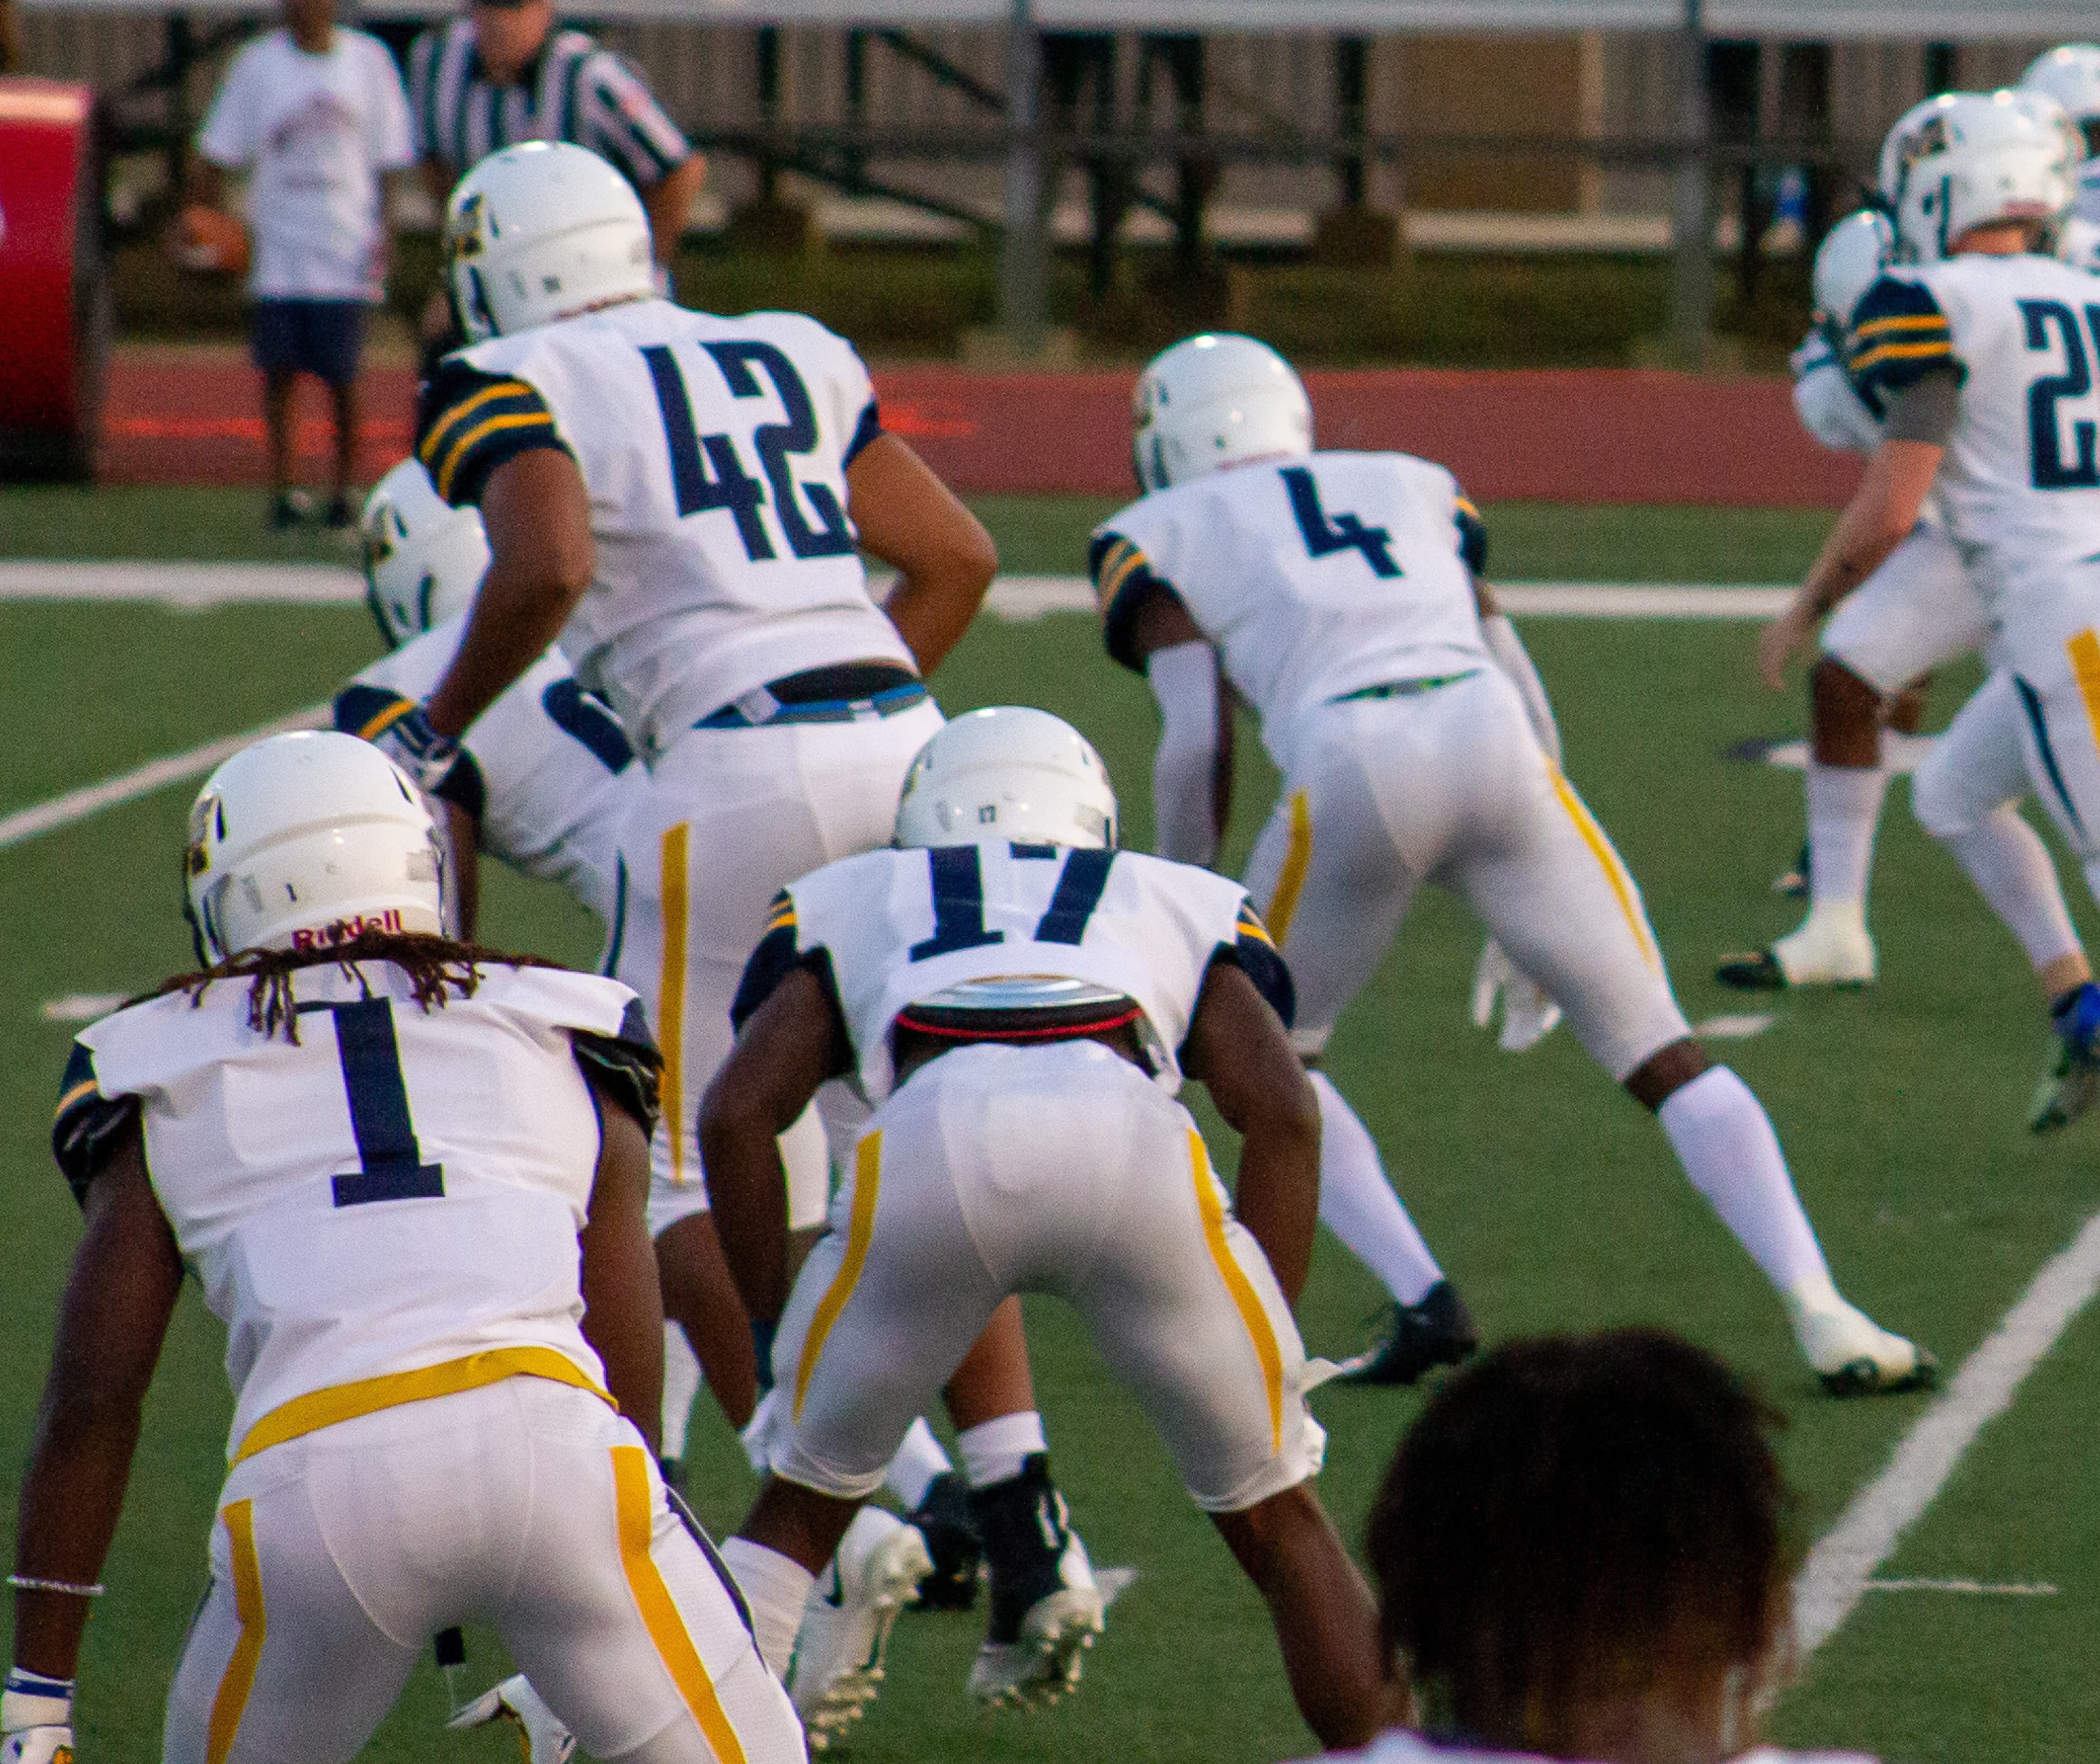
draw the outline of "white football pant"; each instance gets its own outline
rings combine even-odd
[[[1307,1479],[1320,1467],[1325,1436],[1304,1405],[1305,1359],[1299,1333],[1261,1248],[1236,1220],[1189,1114],[1138,1069],[1105,1047],[1080,1042],[1032,1047],[969,1045],[935,1057],[876,1109],[834,1203],[831,1224],[798,1277],[776,1336],[766,1451],[772,1470],[787,1480],[844,1499],[871,1496],[914,1418],[926,1412],[1004,1297],[1015,1292],[1057,1294],[1079,1310],[1109,1366],[1133,1391],[1162,1436],[1193,1499],[1208,1511],[1241,1511]]]
[[[1462,895],[1512,961],[1561,1006],[1576,1036],[1617,1081],[1690,1030],[1673,996],[1635,883],[1597,822],[1537,743],[1515,686],[1490,665],[1468,677],[1410,695],[1329,704],[1304,717],[1287,746],[1294,761],[1277,805],[1255,846],[1244,881],[1292,971],[1298,1002],[1293,1043],[1308,1056],[1323,1048],[1339,1016],[1376,969],[1419,885],[1440,882]]]
[[[1917,678],[1989,643],[1991,634],[1988,614],[1944,528],[1920,523],[1862,585],[1839,604],[1821,633],[1820,652],[1833,658],[1884,697],[1893,695]]]
[[[382,1409],[270,1448],[232,1468],[209,1546],[212,1583],[194,1621],[169,1696],[164,1764],[334,1764],[356,1756],[391,1707],[435,1633],[466,1621],[493,1625],[519,1669],[593,1757],[641,1764],[799,1764],[806,1752],[789,1699],[761,1662],[726,1573],[668,1506],[653,1458],[636,1430],[594,1395],[547,1380],[518,1376],[483,1388]]]
[[[616,933],[612,972],[643,997],[664,1056],[663,1121],[653,1139],[651,1234],[708,1206],[696,1136],[699,1100],[734,1043],[729,1012],[746,964],[764,931],[768,906],[779,890],[826,863],[889,844],[906,772],[920,749],[942,723],[931,700],[893,717],[851,723],[785,724],[752,729],[690,730],[664,754],[632,800],[622,842],[627,884],[624,926]],[[782,1139],[795,1225],[819,1223],[829,1199],[830,1164],[822,1126],[812,1110]]]

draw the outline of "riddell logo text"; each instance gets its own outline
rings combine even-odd
[[[314,928],[293,932],[293,950],[302,952],[330,948],[351,941],[368,933],[402,933],[404,926],[400,913],[396,910],[389,910],[371,917],[361,915]]]

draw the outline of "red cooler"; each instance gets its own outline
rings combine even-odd
[[[102,377],[108,327],[107,287],[102,260],[93,92],[88,86],[24,77],[0,77],[0,478],[91,477],[99,447]]]

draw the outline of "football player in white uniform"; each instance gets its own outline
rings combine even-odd
[[[1223,678],[1254,707],[1284,787],[1249,863],[1246,882],[1290,963],[1299,1002],[1293,1045],[1312,1061],[1386,950],[1418,886],[1443,882],[1472,906],[1534,1025],[1557,1005],[1593,1057],[1659,1121],[1683,1168],[1780,1294],[1802,1352],[1833,1392],[1899,1391],[1931,1381],[1935,1362],[1841,1298],[1793,1188],[1771,1121],[1738,1075],[1709,1061],[1675,1002],[1635,881],[1559,766],[1560,739],[1542,686],[1481,579],[1485,535],[1449,472],[1404,454],[1312,452],[1310,400],[1283,358],[1251,337],[1201,337],[1177,344],[1146,368],[1137,389],[1136,465],[1149,493],[1096,531],[1092,557],[1110,655],[1148,677],[1163,715],[1154,789],[1166,850],[1211,855],[1224,821],[1218,740]],[[1384,1179],[1367,1135],[1331,1087],[1316,1077],[1323,1114],[1322,1216],[1406,1304],[1442,1279]]]
[[[1058,1294],[1079,1309],[1097,1346],[1159,1428],[1184,1481],[1268,1603],[1298,1706],[1325,1744],[1357,1743],[1375,1729],[1385,1691],[1367,1594],[1311,1487],[1325,1439],[1304,1405],[1308,1372],[1289,1303],[1305,1277],[1316,1216],[1320,1111],[1288,1043],[1289,977],[1239,888],[1202,870],[1117,850],[1115,800],[1098,757],[1074,730],[1044,712],[1005,707],[969,713],[935,736],[915,764],[896,816],[897,846],[833,863],[785,889],[739,992],[739,1039],[704,1101],[700,1129],[726,1251],[754,1316],[779,1319],[770,1477],[726,1557],[750,1599],[761,1650],[782,1666],[814,1572],[874,1489],[898,1441],[999,1307],[1019,1291]],[[995,1579],[992,1631],[977,1667],[1017,1681],[1070,1679],[1099,1624],[1099,1599],[1052,1502],[1026,1488],[984,1521],[988,1556],[1025,1555],[1006,1597]],[[849,1076],[873,1106],[824,1237],[790,1285],[779,1130],[827,1079]],[[1193,1120],[1173,1096],[1185,1075],[1198,1079],[1243,1140],[1235,1217]]]
[[[593,1756],[638,1761],[801,1760],[805,1747],[790,1704],[754,1648],[734,1585],[704,1538],[668,1500],[649,1442],[659,1391],[663,1322],[644,1215],[657,1060],[637,998],[621,984],[444,940],[445,857],[435,822],[408,778],[368,744],[329,731],[275,736],[232,758],[208,781],[191,814],[187,899],[207,966],[91,1026],[76,1042],[54,1126],[54,1149],[86,1216],[65,1295],[22,1502],[14,1666],[1,1716],[8,1757],[46,1764],[69,1756],[69,1694],[82,1629],[117,1519],[149,1382],[187,1264],[228,1332],[227,1368],[236,1399],[227,1478],[210,1538],[211,1578],[170,1688],[163,1756],[173,1764],[351,1759],[394,1704],[427,1637],[461,1621],[488,1621]]]
[[[2089,884],[2100,884],[2100,465],[2095,465],[2091,278],[2045,253],[2071,200],[2071,159],[2063,130],[2012,93],[1957,95],[1891,145],[1900,249],[1911,263],[1875,284],[1855,311],[1850,369],[1884,408],[1884,440],[1792,606],[1761,639],[1760,666],[1776,677],[1821,616],[1868,577],[1913,525],[1928,496],[1937,502],[1990,618],[1989,677],[1949,727],[1914,780],[1913,800],[1921,823],[1948,846],[2022,943],[2051,1003],[2056,1043],[2029,1116],[2036,1131],[2061,1126],[2100,1096],[2100,992],[2069,925],[2045,849],[2027,830],[2018,869],[1979,862],[1979,827],[2019,828],[2014,805],[2030,791],[2042,798],[2086,869]]]
[[[1542,1758],[1617,1764],[1872,1764],[1860,1755],[1744,1750],[1789,1663],[1789,1495],[1768,1435],[1780,1419],[1718,1360],[1676,1337],[1646,1329],[1509,1342],[1461,1370],[1437,1391],[1402,1440],[1368,1519],[1365,1553],[1379,1588],[1383,1637],[1408,1707],[1403,1722],[1351,1757],[1359,1764],[1533,1764]]]
[[[803,315],[778,312],[724,319],[655,297],[646,218],[625,179],[582,148],[532,142],[485,158],[452,192],[444,226],[448,276],[470,346],[448,358],[426,390],[417,454],[444,501],[479,508],[492,555],[453,662],[427,697],[376,737],[431,788],[446,775],[459,736],[558,638],[581,683],[609,701],[647,770],[631,794],[620,845],[627,891],[611,968],[647,999],[664,1061],[664,1119],[652,1147],[651,1226],[661,1248],[699,1228],[708,1198],[694,1131],[698,1096],[731,1043],[729,1011],[745,959],[778,889],[829,860],[886,842],[906,768],[942,720],[923,681],[968,628],[997,565],[989,536],[902,440],[883,431],[867,369],[845,342]],[[1003,1408],[991,1440],[973,1440],[963,1390],[951,1392],[966,1461],[990,1473],[1041,1449],[1017,1308],[1004,1315],[964,1381],[1024,1399],[1018,1419]],[[784,1129],[796,1219],[822,1218],[830,1176],[825,1133],[814,1109]],[[867,1572],[844,1603],[889,1601],[920,1545],[899,1529],[880,1551],[849,1558]],[[899,583],[881,608],[869,597],[862,549],[896,567]],[[798,1701],[827,1694],[798,1676]]]
[[[1825,626],[1811,677],[1811,750],[1805,782],[1808,834],[1802,878],[1810,906],[1802,924],[1762,951],[1723,958],[1716,975],[1724,984],[1746,988],[1865,984],[1876,976],[1876,950],[1867,928],[1866,902],[1873,845],[1890,775],[1882,756],[1883,725],[1914,734],[1923,715],[1922,689],[1932,672],[1982,645],[1987,635],[1983,606],[1944,528],[1929,505],[1914,529],[1858,593],[1847,599]],[[1816,326],[1794,355],[1794,405],[1806,430],[1831,450],[1871,454],[1881,443],[1879,417],[1854,388],[1843,362],[1852,310],[1891,260],[1894,228],[1883,213],[1870,208],[1838,221],[1820,247],[1814,264]]]

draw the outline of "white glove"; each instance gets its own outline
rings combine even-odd
[[[73,1740],[69,1725],[42,1725],[8,1731],[0,1741],[0,1764],[72,1764]]]
[[[754,1472],[762,1477],[770,1473],[774,1435],[780,1429],[783,1405],[778,1386],[762,1392],[752,1418],[738,1436]]]
[[[449,1730],[464,1730],[502,1720],[514,1724],[520,1731],[528,1764],[567,1764],[576,1748],[576,1739],[550,1710],[522,1674],[504,1680],[455,1714],[447,1724]]]
[[[1498,1044],[1503,1052],[1522,1052],[1534,1046],[1555,1028],[1562,1017],[1560,1008],[1508,959],[1492,937],[1485,942],[1475,972],[1471,1016],[1476,1028],[1488,1029],[1493,1021],[1496,998],[1499,992],[1502,1004],[1502,1023]]]

